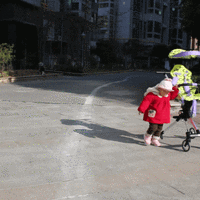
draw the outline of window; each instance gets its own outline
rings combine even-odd
[[[114,14],[114,13],[113,9],[110,9],[110,14]]]
[[[99,8],[102,8],[109,7],[109,4],[107,3],[103,3],[105,4],[99,4]]]
[[[155,10],[155,14],[161,15],[163,13],[159,10]]]
[[[146,22],[144,22],[143,35],[144,40],[146,37]]]
[[[110,16],[110,22],[114,23],[113,22],[114,18],[112,17],[114,16]]]
[[[94,22],[98,21],[97,20],[97,14],[95,12],[94,17]]]
[[[79,10],[79,3],[72,3],[72,10]]]
[[[161,4],[160,0],[155,0],[155,8],[160,9],[161,8]]]
[[[161,33],[161,23],[157,22],[155,22],[155,27],[154,32],[159,33]]]
[[[142,0],[134,0],[133,11],[141,12],[143,9],[142,10],[143,4]]]
[[[178,38],[181,39],[182,39],[182,30],[180,28],[178,31]]]
[[[153,21],[148,21],[148,32],[153,32]]]
[[[152,38],[152,34],[147,34],[147,38]]]
[[[144,0],[145,2],[144,1],[145,5],[145,15],[147,12],[147,0]]]
[[[154,38],[159,39],[160,39],[160,35],[154,34]]]
[[[177,8],[172,8],[172,16],[173,18],[177,18],[178,16],[178,12]]]
[[[148,7],[154,7],[154,0],[148,0]]]
[[[148,9],[148,13],[153,13],[155,11],[152,9]]]
[[[172,39],[171,40],[172,45],[174,43],[176,43],[176,40]]]
[[[142,21],[140,19],[139,24],[139,38],[143,37],[142,36],[142,27],[143,29],[142,25]]]
[[[173,29],[172,32],[172,36],[170,37],[175,38],[177,37],[177,29]]]
[[[98,19],[98,23],[100,28],[107,28],[108,26],[108,16],[99,16]]]
[[[179,10],[179,17],[182,18],[183,18],[183,14],[182,10]]]
[[[101,34],[106,34],[108,32],[105,30],[100,31]]]
[[[134,22],[135,25],[132,31],[132,38],[139,38],[140,34],[140,23],[137,21]]]

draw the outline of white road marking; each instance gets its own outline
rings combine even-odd
[[[102,88],[109,86],[109,85],[123,82],[127,81],[130,77],[133,77],[131,76],[128,77],[121,81],[117,81],[102,85],[103,86],[100,86],[93,90],[90,96],[86,98],[86,101],[84,105],[91,105],[93,101],[95,94],[96,96],[97,91],[101,89]]]

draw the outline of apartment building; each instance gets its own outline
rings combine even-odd
[[[2,35],[3,35],[0,39],[0,43],[4,43],[15,44],[14,52],[16,56],[16,60],[13,64],[15,69],[31,68],[32,69],[37,68],[39,62],[43,62],[51,67],[58,61],[58,57],[63,57],[68,55],[81,61],[88,56],[89,53],[90,43],[89,43],[91,32],[96,29],[97,9],[98,9],[96,1],[89,1],[83,0],[79,1],[63,0],[1,0],[0,5],[0,23],[3,30]],[[85,37],[80,36],[84,32]],[[80,43],[82,42],[82,48],[80,48]],[[76,10],[78,4],[78,13]]]
[[[181,25],[180,21],[182,16],[178,8],[180,0],[114,0],[116,1],[108,0],[99,0],[99,9],[98,11],[100,27],[100,38],[106,38],[113,37],[122,42],[126,42],[130,39],[138,39],[148,45],[152,46],[156,44],[164,44],[169,45],[175,43],[179,45],[184,49],[189,49],[189,40],[187,34],[181,30]],[[116,34],[112,35],[114,29]]]
[[[90,55],[90,48],[92,47],[96,47],[96,43],[98,39],[99,30],[97,25],[98,13],[98,0],[64,0],[65,2],[64,10],[67,12],[76,19],[78,23],[79,21],[79,29],[78,27],[79,35],[79,58],[81,58],[82,65],[88,64],[89,63],[85,63],[85,58],[89,57]]]
[[[109,38],[114,37],[115,19],[115,14],[116,2],[113,1],[115,0],[99,0],[98,3],[98,23],[100,31],[99,32],[99,39],[104,38]]]

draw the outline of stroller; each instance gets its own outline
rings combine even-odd
[[[172,84],[174,85],[178,84],[179,90],[179,95],[181,98],[181,102],[182,100],[181,107],[183,109],[179,111],[179,115],[172,117],[177,120],[173,123],[166,129],[161,132],[160,138],[163,139],[163,137],[164,133],[174,126],[175,124],[181,120],[184,120],[186,125],[187,130],[186,134],[186,138],[182,143],[182,149],[186,152],[190,150],[190,145],[191,139],[193,139],[196,137],[200,137],[200,131],[197,127],[192,118],[196,116],[197,99],[200,100],[200,93],[197,93],[196,89],[197,89],[200,84],[194,83],[193,82],[191,78],[192,74],[191,71],[186,68],[181,64],[176,64],[170,72],[156,72],[159,73],[164,73],[167,78],[168,78],[167,73],[171,73],[169,74],[173,77]],[[195,58],[195,57],[200,56],[200,52],[198,51],[187,51],[180,49],[175,49],[169,54],[169,58],[184,58],[188,59]],[[190,123],[192,124],[193,128],[188,129],[186,122],[189,118]]]

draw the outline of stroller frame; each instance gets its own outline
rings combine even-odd
[[[190,111],[192,105],[192,101],[188,101],[184,100],[183,99],[181,107],[183,109],[179,111],[179,115],[177,116],[173,116],[174,120],[175,119],[177,120],[171,124],[171,125],[161,132],[160,138],[163,139],[163,136],[165,132],[169,130],[181,120],[183,120],[185,121],[186,129],[187,129],[186,134],[186,138],[182,143],[182,149],[186,152],[190,150],[190,145],[191,139],[193,139],[196,137],[200,137],[200,131],[196,125],[192,118],[192,114]],[[190,123],[192,124],[193,128],[188,129],[186,122],[189,118]],[[180,84],[179,87],[182,86],[190,86],[194,84],[187,83],[183,83],[185,84]],[[165,77],[168,78],[167,73],[171,73],[169,72],[158,72],[156,73],[161,73],[165,74]],[[200,84],[195,83],[196,85],[200,85]]]
[[[193,120],[188,110],[185,109],[185,105],[189,103],[190,104],[192,103],[188,101],[185,101],[185,104],[182,104],[182,110],[179,111],[179,115],[177,116],[173,116],[174,120],[175,119],[177,120],[171,124],[171,125],[161,132],[160,138],[163,139],[163,136],[166,131],[168,131],[181,120],[184,120],[187,129],[186,134],[186,138],[182,143],[182,149],[186,152],[190,150],[190,145],[191,139],[194,139],[196,137],[200,137],[200,131]],[[188,120],[188,118],[193,127],[189,129],[188,128],[186,122]]]

